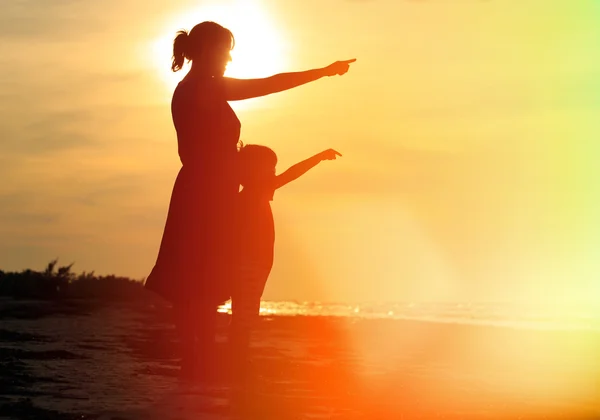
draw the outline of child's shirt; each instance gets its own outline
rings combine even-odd
[[[239,256],[242,264],[250,264],[270,270],[273,266],[275,233],[273,216],[270,204],[272,197],[272,192],[269,194],[262,194],[249,190],[242,190],[238,195],[238,210]]]

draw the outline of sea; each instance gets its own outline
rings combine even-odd
[[[600,309],[593,305],[556,305],[492,303],[394,302],[333,303],[292,301],[263,301],[260,309],[263,317],[254,340],[255,365],[259,376],[256,398],[265,415],[244,418],[291,420],[443,419],[460,420],[532,419],[600,420],[600,358]],[[169,307],[157,301],[48,302],[0,299],[0,419],[89,420],[232,420],[230,391],[227,385],[188,384],[179,380],[178,342]],[[228,337],[223,327],[216,340],[226,362]],[[228,303],[220,308],[220,312],[231,312]],[[482,326],[473,328],[453,328],[468,324]]]

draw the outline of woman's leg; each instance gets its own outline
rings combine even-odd
[[[193,322],[190,311],[190,302],[182,302],[177,304],[173,307],[175,318],[175,324],[179,336],[181,357],[181,377],[185,379],[190,379],[193,377],[195,366],[194,367],[196,348],[195,341],[195,334]]]
[[[217,312],[218,306],[213,303],[199,303],[195,315],[196,316],[195,333],[196,342],[197,372],[200,380],[211,380],[222,371],[221,367],[217,358],[217,351],[215,339],[216,334]]]
[[[176,314],[176,325],[179,335],[181,350],[181,373],[183,378],[188,379],[197,378],[201,380],[209,380],[219,371],[215,339],[216,328],[217,306],[196,302],[174,307]]]

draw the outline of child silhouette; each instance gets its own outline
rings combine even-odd
[[[261,298],[273,264],[275,232],[273,215],[270,204],[275,190],[298,178],[324,160],[333,160],[342,155],[333,149],[326,150],[292,166],[280,175],[276,175],[277,154],[266,146],[252,144],[246,145],[241,144],[238,157],[240,183],[244,189],[238,193],[237,243],[238,259],[237,273],[232,286],[232,319],[231,328],[234,359],[233,367],[238,386],[242,391],[252,387],[247,382],[248,377],[249,347],[251,330],[259,314]]]

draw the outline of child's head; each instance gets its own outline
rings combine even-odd
[[[240,184],[244,187],[261,187],[268,186],[273,179],[275,175],[277,160],[277,155],[273,150],[265,146],[252,144],[245,145],[240,142],[239,154]]]

